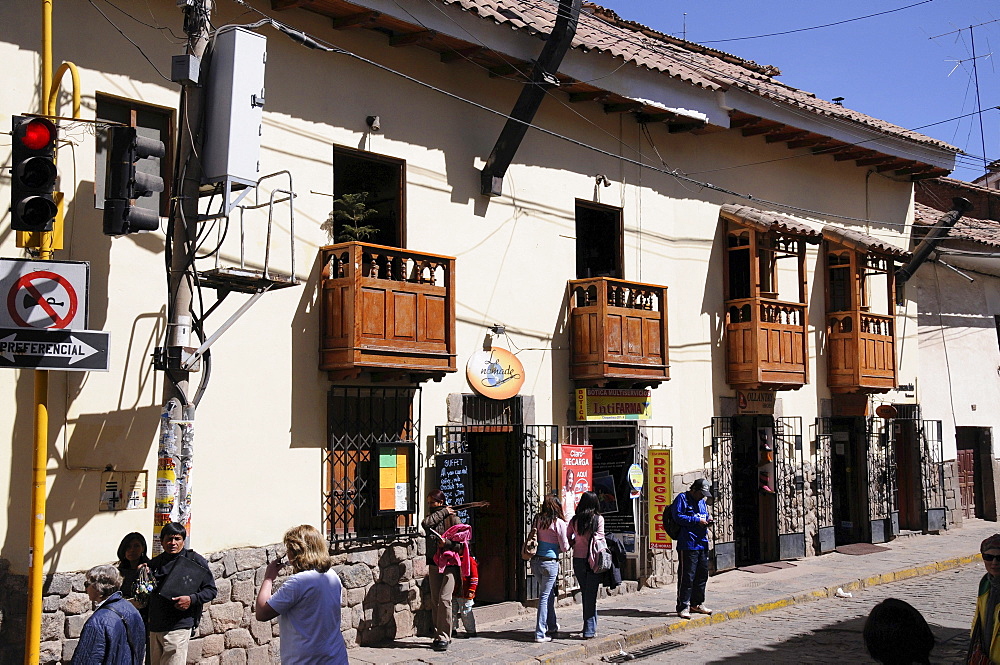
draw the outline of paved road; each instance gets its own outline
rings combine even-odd
[[[963,663],[968,640],[968,631],[974,610],[975,590],[984,571],[981,564],[971,564],[953,570],[874,587],[866,591],[854,592],[853,598],[825,598],[742,619],[728,621],[676,633],[665,641],[684,644],[639,660],[644,664],[682,662],[688,665],[703,663],[873,663],[863,646],[862,631],[866,616],[878,602],[890,597],[902,599],[919,609],[928,621],[937,639],[937,645],[932,653],[931,663]],[[592,658],[587,663],[601,663],[601,658]],[[650,644],[669,646],[664,640]]]

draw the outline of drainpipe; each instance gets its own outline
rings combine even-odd
[[[907,264],[896,271],[895,276],[898,283],[905,283],[926,260],[937,244],[947,236],[948,232],[957,222],[963,214],[972,210],[973,206],[967,199],[959,197],[953,197],[953,207],[950,211],[940,218],[915,249],[912,258]]]
[[[563,58],[570,46],[576,31],[582,0],[560,0],[556,19],[553,29],[532,69],[530,81],[525,84],[505,126],[500,135],[481,173],[481,194],[493,197],[501,195],[503,178],[528,128],[548,89],[558,85],[556,74]]]

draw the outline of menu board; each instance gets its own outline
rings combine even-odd
[[[413,446],[402,441],[389,444],[378,444],[377,449],[378,471],[378,490],[377,509],[379,513],[398,513],[413,512],[414,508],[411,504],[411,495],[413,484]]]
[[[470,454],[452,454],[450,455],[437,455],[436,461],[439,472],[438,479],[438,487],[446,495],[447,505],[452,506],[472,502],[470,475]],[[457,513],[464,523],[468,523],[469,517],[468,508]]]

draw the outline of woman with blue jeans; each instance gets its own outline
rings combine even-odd
[[[550,495],[545,497],[532,526],[537,529],[538,548],[530,563],[532,572],[538,582],[540,591],[535,632],[535,642],[550,642],[559,629],[555,613],[556,587],[559,571],[559,554],[569,550],[567,527],[559,500],[554,496]]]
[[[594,536],[604,537],[604,520],[600,514],[598,496],[593,492],[587,491],[580,496],[574,516],[569,524],[567,534],[573,548],[573,562],[574,572],[581,587],[583,616],[584,623],[582,637],[588,639],[595,637],[597,624],[596,602],[601,576],[592,571],[589,561],[590,542]]]

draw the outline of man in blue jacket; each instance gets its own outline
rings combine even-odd
[[[691,612],[702,614],[711,615],[713,611],[704,605],[706,587],[708,576],[708,528],[712,521],[705,498],[711,498],[711,485],[705,478],[699,478],[693,483],[688,491],[678,494],[670,508],[674,519],[680,526],[680,533],[675,546],[678,551],[679,563],[676,610],[680,618],[691,619]]]

